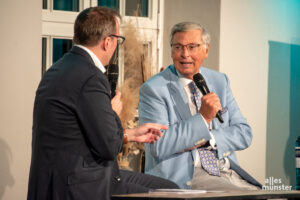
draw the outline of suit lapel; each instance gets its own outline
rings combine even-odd
[[[184,120],[190,117],[191,115],[190,111],[186,97],[184,90],[180,82],[177,74],[175,70],[173,65],[169,67],[169,70],[167,74],[168,77],[166,77],[169,82],[167,85],[172,100],[174,104],[174,109],[178,111],[178,116],[182,119],[180,120]]]

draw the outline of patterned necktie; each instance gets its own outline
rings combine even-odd
[[[203,169],[207,171],[210,175],[219,176],[220,176],[220,173],[217,161],[216,155],[216,151],[214,150],[208,150],[204,148],[198,148],[200,158]],[[192,101],[196,106],[197,111],[198,113],[201,105],[200,92],[195,83],[193,81],[188,85],[190,87]]]
[[[194,104],[195,104],[197,112],[199,112],[199,111],[201,104],[201,100],[200,96],[201,96],[200,92],[195,83],[193,81],[188,84],[188,85],[190,89],[192,96],[191,94],[191,99]]]

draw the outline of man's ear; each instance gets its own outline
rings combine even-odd
[[[103,44],[103,48],[106,52],[108,49],[111,44],[111,37],[107,37],[103,39],[103,43],[102,46]]]
[[[205,44],[204,47],[204,49],[206,57],[208,57],[209,49],[210,45],[209,44]]]

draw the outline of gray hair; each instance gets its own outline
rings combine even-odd
[[[170,44],[172,45],[173,38],[175,34],[175,33],[180,32],[184,32],[194,30],[201,30],[202,32],[202,40],[204,44],[209,44],[210,42],[210,37],[209,33],[205,30],[205,28],[200,25],[200,24],[192,22],[180,22],[182,23],[175,24],[171,30],[170,39]]]

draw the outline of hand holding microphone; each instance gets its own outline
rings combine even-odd
[[[221,113],[222,107],[218,96],[214,93],[210,93],[204,78],[203,77],[200,73],[198,73],[193,76],[193,79],[195,83],[203,95],[202,100],[202,104],[200,110],[200,112],[205,119],[210,122],[214,117],[217,117],[220,122],[223,123],[224,121],[221,115]]]

